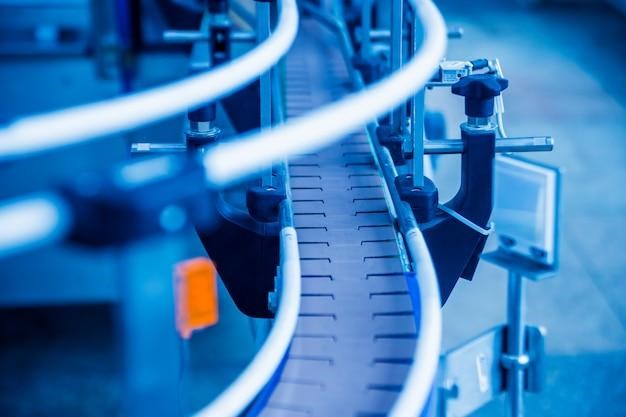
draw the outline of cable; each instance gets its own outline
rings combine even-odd
[[[438,10],[430,0],[412,0],[424,26],[425,30],[423,46],[409,62],[394,74],[358,93],[353,94],[342,100],[312,112],[308,116],[288,122],[283,126],[266,133],[258,133],[244,136],[239,140],[218,145],[214,148],[207,151],[204,161],[208,180],[214,186],[223,187],[258,172],[273,161],[282,159],[292,155],[311,152],[329,144],[391,108],[398,105],[425,85],[431,76],[445,52],[447,37],[446,27]]]
[[[478,225],[460,214],[449,207],[443,204],[438,204],[438,208],[455,219],[469,228],[484,236],[488,236],[494,232],[495,228],[495,223],[491,222],[488,226],[488,228],[484,228]]]
[[[502,93],[495,98],[496,106],[496,119],[497,129],[499,134],[501,138],[508,138],[504,124],[503,114],[504,112],[503,95]],[[497,76],[501,78],[505,78],[504,77],[502,69],[500,62],[498,58],[495,59],[495,67]]]
[[[12,123],[0,130],[0,159],[44,151],[51,148],[79,143],[94,138],[132,129],[185,111],[189,108],[222,97],[248,83],[270,68],[285,54],[292,44],[296,36],[298,23],[298,14],[295,0],[279,0],[280,13],[277,26],[269,39],[248,53],[213,70],[153,89],[112,99],[44,114],[27,117]]]

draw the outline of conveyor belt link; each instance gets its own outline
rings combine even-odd
[[[397,398],[412,360],[416,334],[411,302],[408,294],[394,228],[384,196],[384,189],[372,156],[366,133],[362,130],[346,137],[339,143],[310,155],[304,155],[290,164],[295,225],[298,233],[302,273],[302,307],[297,329],[283,373],[262,414],[267,417],[290,416],[385,416]],[[296,117],[347,92],[348,75],[341,57],[331,42],[323,42],[324,30],[311,21],[305,21],[295,46],[287,58],[286,99],[288,117]]]

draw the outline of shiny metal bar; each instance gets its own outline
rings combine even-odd
[[[369,40],[374,42],[381,41],[387,41],[391,36],[390,31],[385,29],[372,29],[369,33],[370,33]],[[463,37],[464,32],[463,28],[455,26],[448,28],[448,39],[459,39]],[[360,36],[363,37],[363,33],[368,33],[362,30]],[[406,39],[407,35],[402,36]]]
[[[507,354],[511,359],[516,358],[521,358],[525,353],[525,328],[524,317],[525,305],[524,278],[517,272],[509,271],[507,302]],[[509,407],[509,415],[512,417],[522,417],[524,412],[523,402],[524,382],[524,369],[513,359],[507,374],[507,384]]]
[[[261,130],[266,130],[271,128],[272,120],[272,84],[271,69],[266,72],[261,74],[260,79],[260,124]],[[258,36],[258,41],[263,42],[270,36],[270,3],[260,1],[256,3],[256,29]],[[264,171],[262,175],[262,185],[265,187],[271,187],[273,184],[272,166],[269,169]]]
[[[419,188],[423,187],[424,179],[424,139],[425,91],[422,89],[418,94],[412,97],[411,102],[411,133],[413,148],[413,159],[412,163],[413,175],[413,186]]]
[[[361,33],[365,34],[370,33],[372,26],[371,18],[372,10],[372,0],[363,0],[362,3],[361,18],[362,22],[361,29]],[[361,43],[360,54],[363,59],[367,59],[370,55],[371,43],[371,38],[367,36],[363,36],[361,40],[362,44]]]
[[[522,152],[528,152],[551,151],[554,146],[554,141],[552,137],[548,136],[540,136],[536,137],[502,138],[496,138],[496,153]],[[424,154],[456,154],[464,152],[464,142],[460,139],[444,139],[442,140],[426,140],[424,144]]]
[[[187,149],[185,143],[133,143],[131,146],[131,153],[162,153],[181,152],[185,152]]]
[[[391,37],[390,41],[391,61],[391,73],[398,71],[401,67],[403,62],[403,16],[404,0],[392,0],[391,15]],[[401,105],[393,109],[391,113],[391,127],[397,132],[401,132],[404,127],[405,106]]]
[[[424,186],[424,133],[425,111],[425,89],[421,89],[420,92],[412,97],[410,102],[411,112],[411,135],[413,147],[413,187],[420,188]],[[411,54],[412,56],[418,51],[421,40],[421,35],[420,31],[421,27],[419,20],[416,16],[413,20],[411,27]]]
[[[170,43],[190,43],[210,40],[209,32],[203,32],[195,30],[168,30],[163,32],[163,41]],[[257,37],[255,32],[245,31],[231,31],[231,41],[237,42],[255,43]]]

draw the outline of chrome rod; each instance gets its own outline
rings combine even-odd
[[[210,40],[209,32],[203,32],[195,30],[168,30],[163,32],[163,41],[170,43],[190,43]],[[255,43],[257,37],[255,32],[247,31],[232,31],[230,37],[232,42],[244,42]]]
[[[530,152],[551,151],[554,146],[554,141],[552,137],[548,136],[540,136],[536,137],[500,138],[496,138],[496,153],[522,152]],[[463,140],[459,139],[444,139],[440,140],[426,140],[424,144],[424,154],[454,154],[463,153],[465,146]]]

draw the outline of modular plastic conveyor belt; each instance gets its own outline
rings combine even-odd
[[[338,143],[312,154],[304,155],[289,164],[295,224],[298,233],[302,273],[301,311],[295,334],[282,374],[261,415],[266,417],[305,416],[378,416],[387,414],[401,391],[412,360],[416,337],[415,323],[396,234],[386,202],[383,184],[374,161],[366,133],[364,129],[346,137]],[[315,22],[305,19],[294,47],[287,57],[286,90],[287,117],[295,117],[327,102],[339,98],[347,92],[350,84],[343,59],[331,40],[322,36],[327,32]]]

